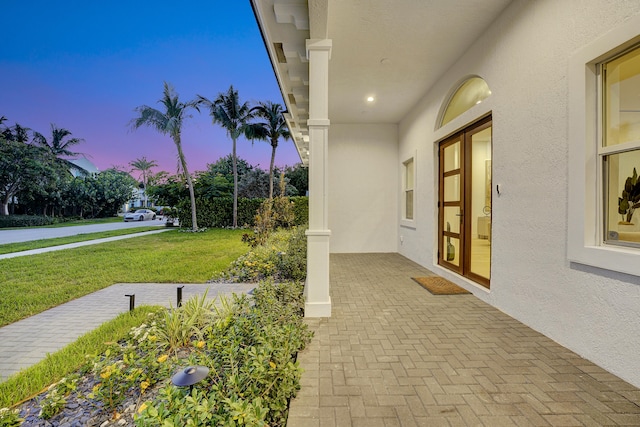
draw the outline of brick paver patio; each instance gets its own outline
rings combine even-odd
[[[398,254],[338,254],[331,256],[331,290],[333,313],[332,318],[307,320],[315,333],[313,341],[298,357],[303,368],[302,387],[290,408],[288,427],[379,426],[571,426],[640,425],[640,390],[584,359],[471,295],[433,296],[410,278],[434,274]]]

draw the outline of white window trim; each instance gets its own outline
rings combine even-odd
[[[599,142],[597,89],[598,81],[596,65],[639,42],[640,15],[636,15],[610,32],[574,53],[569,60],[569,152],[568,203],[568,257],[569,261],[633,275],[640,276],[640,250],[603,244],[603,203],[601,199],[602,191],[600,178],[602,173],[598,154]]]
[[[401,218],[400,225],[407,227],[415,228],[416,220],[416,216],[417,206],[416,202],[417,188],[417,178],[416,157],[415,153],[410,157],[406,158],[402,163],[402,195]],[[413,219],[406,219],[406,191],[408,190],[406,187],[406,173],[407,165],[411,160],[413,164]]]

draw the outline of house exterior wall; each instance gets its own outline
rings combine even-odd
[[[395,173],[398,160],[398,125],[377,124],[371,125],[331,124],[329,132],[329,225],[331,231],[330,252],[336,253],[397,252],[397,226],[398,221],[397,198],[398,178]]]
[[[514,1],[492,25],[405,117],[399,125],[399,148],[394,171],[400,170],[403,160],[415,154],[417,163],[416,180],[416,218],[414,227],[408,227],[397,220],[397,233],[402,239],[398,252],[469,289],[478,297],[631,383],[640,387],[640,277],[570,263],[567,257],[568,197],[569,59],[573,52],[588,44],[640,12],[637,1],[607,0],[525,1]],[[493,115],[492,277],[490,291],[437,267],[437,141],[489,112]],[[459,82],[472,75],[484,78],[493,93],[489,98],[440,129],[435,127],[442,103]],[[501,184],[500,196],[495,191],[495,184]],[[397,182],[396,193],[401,192],[401,182]]]

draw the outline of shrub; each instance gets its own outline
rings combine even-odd
[[[0,408],[0,427],[17,427],[21,425],[24,420],[20,417],[18,409]]]
[[[44,216],[28,215],[9,215],[7,216],[0,216],[0,228],[19,227],[29,227],[36,226],[51,225],[60,221],[55,217]]]
[[[228,197],[222,198],[213,198],[209,199],[199,198],[196,201],[196,205],[198,225],[202,227],[217,228],[231,227],[233,224],[232,218],[233,208],[233,199]],[[255,214],[263,199],[254,199],[238,198],[238,224],[242,226],[252,226]],[[189,200],[185,200],[177,205],[178,216],[181,227],[191,228],[191,210]]]
[[[50,419],[61,411],[67,403],[67,397],[71,392],[76,390],[78,377],[76,374],[72,376],[63,378],[58,382],[50,386],[45,396],[40,402],[41,409],[39,415],[42,419]]]
[[[203,295],[194,297],[186,301],[182,308],[166,311],[161,317],[156,333],[159,343],[167,345],[169,350],[174,350],[178,348],[188,346],[195,336],[198,340],[202,339],[202,331],[210,321],[214,304],[213,301],[207,301],[208,289]]]
[[[305,234],[306,226],[299,226],[288,229],[282,229],[270,234],[262,245],[257,245],[246,254],[236,259],[222,275],[214,280],[222,279],[239,282],[255,282],[269,278],[278,281],[292,280],[297,281],[303,281],[306,276],[306,238]]]
[[[210,325],[204,328],[203,347],[195,346],[189,356],[189,365],[204,365],[210,369],[210,374],[190,391],[167,385],[162,388],[154,401],[147,401],[142,405],[136,420],[137,426],[192,425],[225,425],[284,426],[286,422],[288,401],[298,391],[301,371],[295,359],[297,352],[304,348],[312,336],[301,317],[302,300],[302,285],[297,283],[275,284],[271,280],[260,284],[254,293],[253,302],[245,295],[221,300]]]
[[[294,225],[303,225],[308,222],[309,214],[309,208],[308,201],[309,203],[309,198],[305,196],[298,196],[294,197],[288,197],[293,203]]]
[[[264,244],[271,233],[278,228],[290,228],[294,221],[292,204],[287,197],[278,197],[274,199],[267,199],[263,201],[258,210],[255,217],[255,224],[252,235],[248,234],[243,235],[243,241],[247,243],[252,247]]]
[[[215,228],[223,228],[232,226],[233,199],[230,197],[221,197],[217,198],[197,198],[196,203],[198,225],[202,227]],[[258,198],[252,199],[238,198],[238,225],[251,227],[255,225],[254,219],[259,208],[265,199]],[[292,207],[294,217],[293,222],[294,225],[300,225],[305,224],[308,220],[308,197],[288,197],[289,201],[293,202]],[[181,227],[191,228],[191,210],[189,200],[185,200],[177,205],[177,216],[180,222]]]
[[[305,233],[307,226],[305,225],[294,228],[289,233],[283,233],[282,237],[286,236],[286,247],[284,251],[278,254],[277,268],[278,272],[277,278],[281,280],[289,280],[302,282],[306,279],[307,261],[307,238]]]
[[[280,175],[280,196],[272,199],[265,199],[260,206],[256,213],[254,222],[255,224],[252,235],[248,234],[243,235],[242,241],[247,243],[252,247],[264,244],[271,233],[278,228],[288,228],[292,226],[295,220],[294,216],[293,205],[289,198],[284,195],[285,187],[284,174]]]

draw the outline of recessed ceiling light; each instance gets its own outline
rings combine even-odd
[[[372,102],[376,99],[372,96],[368,96],[370,97],[367,97],[367,102]]]

